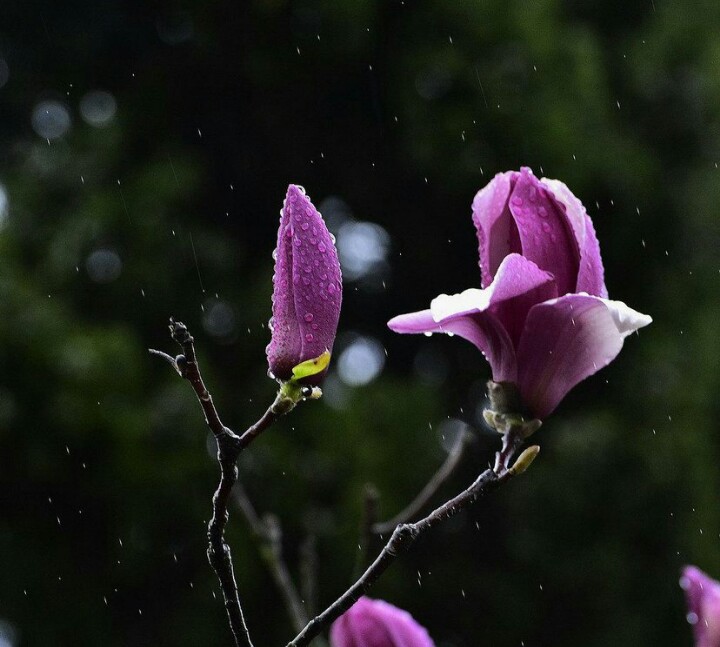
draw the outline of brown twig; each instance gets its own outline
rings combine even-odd
[[[242,485],[238,483],[233,492],[233,497],[238,508],[243,514],[260,544],[260,553],[266,563],[275,582],[282,596],[291,621],[295,630],[300,631],[308,621],[308,615],[284,559],[282,551],[282,531],[280,522],[276,515],[266,515],[261,520]]]
[[[442,486],[453,474],[459,465],[472,438],[470,433],[464,430],[459,433],[455,442],[445,461],[413,501],[400,512],[388,521],[373,524],[371,528],[372,533],[376,535],[384,535],[393,531],[398,525],[409,521],[421,511]]]
[[[229,546],[225,540],[224,533],[228,518],[228,506],[231,493],[239,475],[236,464],[239,454],[284,412],[277,409],[278,398],[258,421],[240,436],[223,424],[213,402],[212,397],[205,385],[198,365],[193,338],[184,324],[171,318],[170,325],[171,338],[182,348],[182,353],[174,358],[166,353],[152,349],[151,353],[160,357],[172,365],[181,377],[190,383],[203,410],[206,422],[217,443],[217,456],[221,471],[221,478],[213,497],[213,514],[208,526],[208,558],[219,580],[231,629],[236,647],[253,647],[242,609]]]
[[[306,647],[321,632],[346,611],[366,592],[400,555],[408,551],[419,537],[443,521],[465,509],[481,496],[486,494],[511,478],[515,473],[509,464],[513,456],[522,443],[524,438],[519,434],[511,432],[504,434],[502,449],[497,453],[495,467],[486,470],[465,490],[434,510],[424,518],[414,523],[401,523],[394,530],[389,540],[375,560],[355,583],[323,612],[311,620],[307,625],[293,640],[288,643],[286,647]]]

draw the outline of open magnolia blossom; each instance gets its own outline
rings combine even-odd
[[[410,614],[384,601],[361,597],[347,612],[333,623],[330,633],[331,647],[435,647],[426,630],[415,621]]]
[[[651,318],[632,309],[621,302],[608,299],[598,241],[591,221],[582,204],[561,181],[536,178],[530,169],[524,168],[519,172],[508,172],[498,175],[476,195],[473,204],[473,219],[478,235],[482,289],[472,288],[456,295],[440,295],[431,302],[430,309],[398,316],[387,323],[397,333],[450,333],[463,337],[479,348],[490,363],[494,382],[511,382],[517,385],[524,408],[533,417],[543,419],[551,413],[571,388],[612,361],[620,351],[626,336],[651,322]]]
[[[703,571],[693,566],[686,566],[683,571],[680,581],[681,586],[685,591],[688,608],[687,620],[692,624],[695,638],[695,647],[720,647],[720,583],[706,575]]]
[[[270,321],[272,336],[266,350],[270,375],[283,382],[295,377],[305,385],[318,385],[324,376],[335,339],[342,301],[342,276],[334,241],[321,216],[301,187],[290,184],[282,210],[275,256],[274,288],[272,297],[273,315]],[[293,371],[300,363],[317,360],[318,372],[304,370],[299,373],[305,376],[298,378],[298,371]]]

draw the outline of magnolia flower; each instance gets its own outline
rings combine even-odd
[[[272,336],[266,351],[271,376],[281,381],[286,381],[293,377],[293,368],[302,363],[330,353],[335,339],[342,300],[342,277],[334,241],[322,218],[301,187],[290,184],[281,214],[277,246],[274,254],[275,262],[272,317],[270,321]],[[327,362],[323,362],[323,370],[302,379],[303,384],[318,385],[326,371]]]
[[[688,566],[683,569],[680,585],[685,591],[688,608],[687,620],[693,625],[696,647],[720,647],[720,583],[709,577],[699,569],[693,566]]]
[[[430,309],[395,317],[387,325],[398,333],[429,333],[440,332],[459,335],[478,347],[491,365],[494,382],[510,382],[517,385],[524,406],[532,416],[541,420],[551,413],[571,388],[612,361],[620,351],[626,336],[651,322],[651,318],[607,297],[599,246],[592,223],[582,204],[561,181],[536,178],[529,168],[498,174],[473,200],[473,219],[478,235],[482,289],[472,288],[456,295],[440,295],[431,302]]]
[[[426,630],[415,621],[410,614],[384,601],[361,597],[351,609],[333,623],[330,633],[331,647],[435,647]]]

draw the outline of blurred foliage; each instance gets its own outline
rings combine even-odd
[[[261,438],[241,460],[241,476],[257,508],[281,516],[290,568],[298,575],[301,544],[311,535],[318,538],[320,601],[327,604],[348,584],[355,558],[363,485],[376,484],[386,517],[403,507],[443,460],[442,421],[459,418],[477,430],[476,448],[443,494],[457,491],[486,465],[497,442],[478,422],[488,370],[479,353],[460,339],[391,336],[383,324],[391,315],[423,307],[434,295],[480,285],[469,207],[473,195],[494,173],[525,164],[568,183],[589,209],[599,232],[611,295],[655,316],[655,324],[628,342],[618,361],[574,390],[537,436],[544,450],[528,474],[422,542],[381,580],[372,593],[411,611],[442,647],[691,645],[677,572],[688,561],[720,576],[719,434],[720,346],[720,170],[720,4],[704,0],[687,4],[662,0],[449,3],[438,0],[247,0],[236,2],[105,0],[12,0],[2,7],[0,66],[0,181],[8,206],[0,205],[0,571],[0,629],[14,645],[227,645],[228,633],[217,586],[205,557],[205,527],[217,474],[199,409],[188,387],[145,350],[151,346],[174,352],[164,325],[171,314],[187,322],[196,337],[207,379],[226,423],[240,431],[260,415],[274,394],[264,361],[277,213],[288,182],[302,183],[316,202],[339,197],[356,218],[376,222],[390,233],[393,248],[382,287],[347,281],[341,329],[378,338],[389,356],[383,375],[364,387],[343,386],[333,371],[326,400],[305,404]],[[231,515],[230,538],[249,622],[258,645],[283,644],[292,635],[286,613],[242,517]],[[43,100],[59,102],[72,121],[64,136],[47,141],[32,128],[32,114]],[[113,93],[118,113],[101,129],[80,117],[80,99],[97,88]],[[212,319],[220,303],[225,325]]]

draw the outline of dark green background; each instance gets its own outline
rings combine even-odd
[[[424,307],[434,295],[480,285],[470,207],[473,195],[494,173],[525,164],[568,183],[592,213],[601,243],[610,295],[654,316],[654,324],[629,340],[618,361],[574,390],[537,435],[543,453],[527,474],[419,543],[372,592],[408,610],[428,628],[439,647],[622,647],[691,645],[677,572],[688,561],[720,576],[720,438],[718,431],[720,376],[720,2],[675,0],[405,0],[242,0],[215,2],[116,0],[7,0],[1,10],[0,51],[10,75],[0,94],[0,179],[10,203],[0,234],[0,624],[16,645],[192,646],[230,644],[224,613],[205,554],[205,525],[217,476],[200,411],[187,385],[145,351],[150,345],[174,352],[165,327],[170,314],[186,321],[195,333],[206,376],[227,424],[240,431],[258,417],[274,395],[264,358],[277,216],[288,182],[303,184],[318,205],[330,195],[343,199],[356,218],[381,224],[392,238],[385,285],[346,281],[340,332],[372,335],[387,349],[388,361],[379,380],[349,391],[344,411],[321,402],[303,405],[259,440],[241,461],[242,477],[258,509],[281,515],[288,561],[296,574],[299,548],[309,533],[318,537],[321,602],[329,603],[349,582],[356,549],[362,487],[372,481],[382,493],[382,511],[389,517],[417,492],[444,457],[438,431],[447,416],[464,420],[478,432],[475,447],[443,495],[457,491],[488,463],[497,441],[477,420],[489,369],[473,346],[459,339],[393,336],[384,325],[393,314]],[[229,533],[251,630],[259,647],[283,645],[292,635],[287,616],[241,516],[232,514]],[[47,98],[64,102],[73,119],[66,136],[48,143],[30,127],[33,108]],[[78,115],[78,99],[98,87],[116,96],[117,115],[107,128],[91,128]],[[115,249],[122,261],[121,276],[109,283],[92,282],[86,270],[87,256],[100,247]],[[219,298],[235,311],[234,333],[217,338],[203,327],[203,315]],[[414,370],[420,353],[436,367],[434,381]]]

